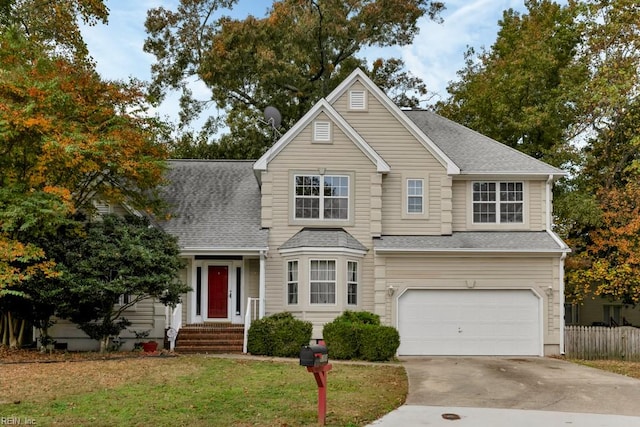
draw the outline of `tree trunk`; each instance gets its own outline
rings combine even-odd
[[[100,353],[106,353],[109,346],[109,336],[103,336],[101,340],[100,341]]]
[[[8,327],[9,331],[9,348],[17,348],[18,344],[16,335],[16,331],[14,328],[14,322],[10,311],[7,314]]]
[[[8,323],[6,317],[6,313],[2,312],[4,313],[0,313],[0,346],[4,346],[8,345],[8,331],[7,327]]]

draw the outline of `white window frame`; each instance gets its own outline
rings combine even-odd
[[[313,258],[309,260],[309,302],[309,306],[333,306],[337,305],[337,288],[338,284],[337,277],[337,259],[323,259]],[[313,288],[313,284],[326,284],[330,288],[333,284],[333,293],[332,291],[333,302],[313,302],[314,293]],[[314,280],[312,277],[314,271],[313,266],[314,263],[327,263],[327,267],[332,264],[333,266],[333,278],[332,280],[328,278]],[[331,299],[331,292],[327,292],[327,300]],[[331,272],[328,268],[326,271]],[[316,294],[321,295],[317,291]]]
[[[293,218],[297,221],[349,221],[350,213],[350,175],[332,174],[323,175],[317,174],[295,174],[293,180]],[[332,199],[339,199],[346,200],[347,204],[346,209],[346,217],[342,218],[325,218],[325,201]],[[342,195],[336,196],[325,196],[325,178],[342,178],[346,179],[346,196]],[[318,200],[318,217],[310,217],[298,216],[297,202],[299,200],[307,199]],[[298,184],[297,182],[299,177],[318,178],[319,187],[318,188],[318,195],[313,195],[298,194]]]
[[[424,196],[424,188],[425,182],[423,178],[406,178],[406,198],[405,203],[406,213],[409,215],[419,215],[424,214],[425,207],[424,204],[425,199]],[[420,199],[420,211],[411,211],[410,208],[411,205],[410,202],[411,199]],[[420,193],[414,193],[411,191],[416,189],[410,185],[412,182],[420,182]]]
[[[300,289],[299,285],[300,265],[299,261],[297,260],[288,260],[286,270],[286,297],[287,305],[298,305],[299,303]],[[295,288],[295,302],[291,301],[292,292],[291,291],[293,285]],[[296,267],[295,272],[295,278],[292,278],[292,271],[291,266],[295,264]]]
[[[346,305],[351,306],[357,306],[359,298],[359,265],[358,261],[351,260],[347,260],[346,267]],[[354,277],[351,276],[351,266],[355,266]],[[355,299],[355,302],[351,302],[352,295]],[[350,292],[352,287],[354,288],[354,292]]]
[[[471,217],[472,223],[477,225],[494,224],[523,225],[525,222],[525,185],[524,181],[473,181],[471,184]],[[519,205],[521,206],[520,213],[520,221],[503,221],[502,216],[505,205]],[[476,221],[476,207],[482,205],[493,205],[495,211],[484,213],[486,215],[495,215],[495,221]],[[508,186],[510,184],[519,185],[521,189],[512,191],[513,194],[520,194],[520,200],[509,200],[509,188],[503,191],[501,187],[503,184]],[[476,192],[476,184],[481,185],[488,185],[492,184],[496,187],[492,190],[483,191],[482,188]],[[476,194],[480,194],[493,195],[493,200],[475,200]],[[507,192],[507,198],[503,200],[503,193]],[[517,214],[516,211],[511,214]],[[480,215],[484,214],[480,211]]]

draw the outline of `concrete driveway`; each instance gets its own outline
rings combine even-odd
[[[407,426],[420,425],[490,426],[513,425],[549,426],[570,424],[584,426],[640,426],[640,380],[635,379],[550,358],[446,357],[402,357],[409,379],[409,394],[405,405],[371,425],[380,426],[403,425]],[[461,418],[453,424],[442,415],[450,413]]]

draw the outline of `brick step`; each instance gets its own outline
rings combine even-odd
[[[201,338],[221,336],[240,337],[244,336],[244,331],[236,332],[221,331],[211,332],[205,332],[201,333],[191,332],[184,332],[180,331],[177,338],[186,337]]]
[[[244,340],[244,326],[227,324],[199,324],[197,325],[188,325],[180,330],[176,342],[176,352],[187,354],[202,353],[241,353],[243,348]]]
[[[213,347],[179,347],[181,348],[176,347],[175,352],[181,354],[242,354],[242,347],[237,348],[223,347],[225,348]]]

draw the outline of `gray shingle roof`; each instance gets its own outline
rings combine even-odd
[[[164,230],[178,237],[181,248],[189,250],[208,249],[227,249],[236,250],[266,248],[268,231],[260,226],[261,203],[260,190],[252,167],[254,161],[171,160],[166,176],[169,182],[162,190],[164,198],[170,205],[171,219],[158,222]]]
[[[326,248],[342,248],[363,251],[367,251],[366,247],[351,235],[342,229],[322,229],[304,228],[288,240],[279,248],[280,250],[301,248],[305,247]]]
[[[521,152],[457,123],[429,111],[421,110],[408,110],[403,112],[460,168],[462,174],[478,174],[495,173],[506,174],[510,173],[518,174],[565,175],[563,171],[531,157]]]
[[[466,251],[473,252],[477,251],[492,252],[564,252],[568,249],[560,244],[547,231],[534,231],[482,232],[456,232],[451,235],[443,236],[383,236],[378,239],[374,239],[374,247],[376,251],[411,251],[428,252],[451,251]]]

